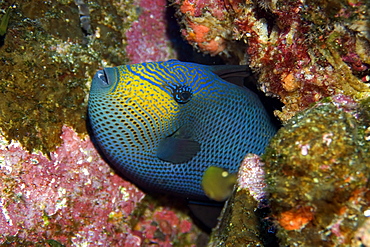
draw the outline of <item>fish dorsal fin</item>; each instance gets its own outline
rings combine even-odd
[[[247,84],[251,83],[255,81],[253,74],[249,66],[245,65],[212,65],[214,66],[209,66],[209,67],[211,71],[222,79],[227,81],[233,84],[237,85],[241,87],[245,87],[244,83],[246,79],[247,80]]]
[[[200,144],[196,141],[191,139],[189,134],[184,127],[181,127],[176,132],[160,141],[157,151],[157,157],[162,160],[170,162],[175,164],[182,163],[186,162],[193,158],[200,150]]]

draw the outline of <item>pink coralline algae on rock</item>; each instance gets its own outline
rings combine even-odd
[[[126,49],[131,63],[138,63],[156,61],[164,61],[175,57],[166,34],[166,21],[165,17],[166,5],[166,0],[160,0],[150,1],[140,0],[138,4],[141,12],[137,21],[134,21],[130,29],[126,32],[127,42],[128,43]]]
[[[263,200],[267,198],[265,190],[267,186],[264,179],[264,171],[263,169],[264,165],[259,156],[255,154],[248,154],[244,159],[241,164],[238,174],[237,187],[239,190],[244,189],[248,190],[251,196],[260,204]]]
[[[186,217],[167,208],[149,207],[144,215],[132,215],[144,197],[144,193],[137,188],[114,173],[110,167],[102,160],[89,138],[80,139],[72,129],[64,126],[62,136],[63,144],[50,154],[50,160],[41,153],[30,153],[22,148],[19,143],[13,142],[9,144],[4,138],[0,136],[0,170],[1,174],[0,183],[0,244],[18,245],[36,243],[43,244],[55,241],[66,246],[141,246],[146,243],[156,243],[162,246],[172,246],[174,239],[182,237],[195,242],[196,236],[192,223]],[[131,222],[138,222],[135,226]]]
[[[127,235],[132,235],[130,229],[126,226],[115,224],[116,218],[112,216],[120,213],[124,217],[129,217],[136,205],[145,196],[137,188],[114,174],[109,167],[99,156],[89,139],[81,140],[71,128],[63,127],[63,133],[61,137],[65,142],[51,155],[50,160],[40,153],[36,154],[24,151],[19,144],[15,143],[4,145],[4,140],[0,151],[2,159],[1,163],[2,181],[0,185],[1,192],[0,237],[1,242],[5,241],[7,236],[16,236],[22,239],[35,242],[45,239],[53,239],[68,245],[74,244],[93,243],[98,245],[109,242],[117,244],[124,244]]]

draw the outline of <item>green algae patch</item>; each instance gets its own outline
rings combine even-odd
[[[81,28],[79,10],[74,1],[60,1],[51,2],[45,1],[18,1],[12,8],[11,18],[7,25],[7,34],[4,40],[4,45],[0,47],[0,64],[1,68],[0,89],[2,96],[0,100],[0,127],[3,134],[10,140],[18,140],[28,151],[35,151],[39,150],[45,153],[52,151],[61,143],[60,135],[63,124],[71,126],[80,134],[86,134],[87,96],[91,79],[97,70],[104,66],[116,66],[128,61],[125,51],[125,33],[136,16],[133,5],[130,1],[126,2],[127,12],[122,6],[119,10],[110,2],[96,0],[89,2],[90,13],[93,12],[96,16],[90,20],[96,34],[86,36]],[[0,8],[5,9],[9,7],[2,3]]]
[[[264,156],[267,181],[272,213],[278,226],[278,236],[281,242],[281,246],[349,246],[355,231],[365,219],[364,212],[369,206],[366,197],[368,191],[368,180],[369,170],[366,165],[370,163],[370,142],[366,134],[369,127],[369,107],[362,103],[358,104],[346,95],[334,96],[295,116],[284,126],[272,140]]]

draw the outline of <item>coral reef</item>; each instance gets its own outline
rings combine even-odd
[[[0,101],[0,246],[146,246],[155,244],[162,246],[193,246],[201,232],[192,223],[184,210],[175,209],[173,202],[162,205],[155,199],[150,200],[143,192],[117,175],[101,158],[86,134],[86,117],[87,95],[90,82],[97,69],[107,66],[115,66],[135,61],[135,59],[154,60],[174,58],[170,45],[166,47],[164,1],[158,1],[156,6],[143,0],[138,5],[131,0],[113,1],[94,0],[86,2],[69,0],[33,1],[16,1],[11,7],[9,1],[0,1],[1,36],[0,53],[1,72],[0,87],[3,96]],[[163,45],[146,56],[146,48],[158,42]],[[145,28],[147,37],[140,39],[140,34]],[[160,25],[160,28],[147,28]]]
[[[153,62],[158,61],[165,61],[175,57],[174,52],[170,49],[171,45],[166,34],[167,30],[166,23],[167,25],[166,14],[166,0],[159,0],[151,1],[148,5],[148,1],[142,0],[136,2],[140,9],[140,15],[137,21],[134,21],[129,29],[126,33],[127,41],[127,45],[126,50],[131,63]]]
[[[221,219],[217,227],[213,230],[209,246],[232,246],[243,243],[249,246],[289,246],[367,246],[369,223],[366,219],[370,214],[368,179],[369,170],[367,166],[370,162],[370,109],[369,98],[358,103],[349,96],[341,95],[336,95],[325,99],[290,119],[272,140],[263,157],[264,165],[256,155],[247,155],[240,168],[235,192],[224,208]]]
[[[368,176],[369,170],[367,166],[370,162],[370,144],[369,140],[370,128],[370,118],[369,99],[358,104],[348,96],[336,95],[294,116],[278,133],[272,140],[264,156],[266,176],[271,210],[278,226],[278,236],[281,241],[281,246],[350,246],[355,230],[363,223],[370,205],[369,200]]]
[[[285,105],[282,112],[276,111],[281,120],[286,121],[297,112],[307,108],[313,103],[328,96],[341,93],[362,99],[369,95],[368,76],[370,72],[370,52],[369,9],[365,0],[343,2],[328,1],[274,1],[266,0],[262,1],[216,0],[212,1],[194,0],[176,0],[174,2],[178,9],[178,15],[183,26],[182,32],[185,38],[197,48],[212,55],[220,54],[232,62],[248,63],[258,76],[260,88],[267,94],[279,97]],[[243,46],[242,42],[248,43],[248,47]]]
[[[257,203],[251,195],[246,191],[236,191],[232,198],[228,200],[227,205],[225,205],[219,224],[213,231],[211,239],[208,246],[212,247],[221,246],[263,246],[262,240],[260,239],[258,226],[259,221],[257,215],[255,215],[254,211],[257,207]]]
[[[227,201],[222,213],[217,227],[213,229],[210,241],[208,246],[267,246],[271,243],[276,240],[272,234],[267,233],[268,229],[272,224],[269,220],[265,212],[267,208],[266,201],[267,196],[265,192],[266,184],[264,180],[264,173],[263,169],[264,165],[256,154],[248,154],[244,159],[239,170],[236,188],[232,197]]]
[[[182,211],[175,210],[171,203],[161,204],[115,174],[99,156],[86,134],[86,96],[91,78],[98,68],[133,62],[155,61],[175,58],[166,33],[165,1],[101,0],[80,1],[68,0],[31,1],[21,0],[11,6],[9,1],[0,0],[0,61],[1,69],[0,88],[3,96],[0,100],[0,246],[90,246],[98,244],[109,246],[193,246],[198,240],[200,232]],[[218,246],[243,242],[252,245],[268,245],[273,236],[266,229],[271,227],[268,213],[258,214],[259,210],[267,209],[272,211],[281,245],[354,246],[369,245],[369,209],[368,173],[370,132],[369,127],[369,85],[370,61],[369,6],[365,0],[333,1],[308,1],[174,0],[182,28],[182,35],[197,49],[212,55],[220,55],[230,63],[249,64],[256,73],[260,87],[266,94],[277,97],[285,104],[283,110],[274,112],[287,124],[273,140],[265,156],[263,166],[258,157],[248,156],[241,169],[238,187],[223,214],[223,221],[214,231],[210,245]],[[267,195],[271,198],[270,209],[263,202]],[[313,104],[328,96],[332,96],[309,109]],[[266,181],[262,179],[262,166],[265,171]],[[263,192],[267,182],[269,195]]]
[[[60,144],[60,136],[62,124],[67,124],[74,127],[78,133],[86,133],[85,127],[88,86],[92,77],[98,68],[124,64],[130,61],[166,59],[173,58],[170,46],[166,46],[165,26],[164,0],[157,1],[157,5],[147,4],[143,0],[138,7],[131,0],[113,1],[92,0],[88,5],[93,35],[88,35],[80,24],[80,5],[76,5],[74,1],[52,0],[54,1],[17,1],[9,12],[9,1],[0,1],[0,8],[8,12],[9,18],[7,29],[0,51],[0,65],[2,69],[2,75],[0,79],[0,89],[3,96],[0,100],[0,126],[7,138],[17,140],[30,151],[39,150],[46,153],[55,149],[56,144]],[[148,47],[157,43],[159,47],[149,54]],[[145,28],[146,36],[141,35]]]
[[[283,110],[275,110],[275,114],[285,125],[274,138],[264,158],[266,177],[271,200],[271,210],[278,228],[278,236],[281,240],[281,246],[348,246],[356,241],[366,241],[366,225],[359,228],[367,216],[368,202],[368,177],[369,171],[366,166],[369,162],[369,116],[370,32],[370,9],[367,1],[362,0],[348,1],[276,1],[266,0],[262,1],[218,0],[207,1],[199,0],[174,0],[183,35],[195,48],[212,55],[220,55],[230,63],[249,64],[254,71],[258,80],[258,86],[266,95],[277,97],[284,105]],[[322,102],[311,108],[316,102]]]
[[[195,47],[201,51],[212,55],[216,55],[222,52],[225,53],[229,52],[234,54],[233,48],[230,42],[233,38],[233,12],[229,5],[222,0],[217,0],[207,1],[201,0],[197,1],[187,0],[175,0],[174,3],[177,7],[179,16],[181,16],[180,22],[183,26],[182,33],[185,38]],[[230,5],[237,4],[239,3],[230,3]]]
[[[41,153],[30,153],[22,148],[19,142],[9,143],[0,135],[0,171],[1,175],[0,192],[1,197],[0,206],[0,246],[20,246],[37,244],[44,246],[51,241],[68,246],[140,246],[152,244],[163,246],[192,246],[196,241],[199,231],[184,212],[170,209],[171,203],[166,206],[160,206],[152,200],[143,200],[145,194],[130,183],[119,177],[101,158],[88,137],[81,139],[70,127],[63,127],[62,140],[62,145],[50,154],[50,160]]]
[[[353,240],[351,246],[358,246],[365,247],[370,246],[370,218],[367,218],[364,223],[360,228],[358,228],[354,235]],[[365,216],[369,217],[369,212],[364,211],[366,212]]]

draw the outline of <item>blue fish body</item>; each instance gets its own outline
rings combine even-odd
[[[209,200],[201,186],[202,177],[206,169],[211,166],[223,168],[232,173],[237,172],[241,162],[247,153],[262,154],[270,138],[277,132],[259,98],[249,90],[225,81],[213,72],[212,66],[170,60],[166,62],[159,62],[125,65],[100,71],[94,77],[89,95],[88,112],[93,133],[101,149],[109,161],[121,171],[123,175],[142,188],[180,196],[195,200]]]

